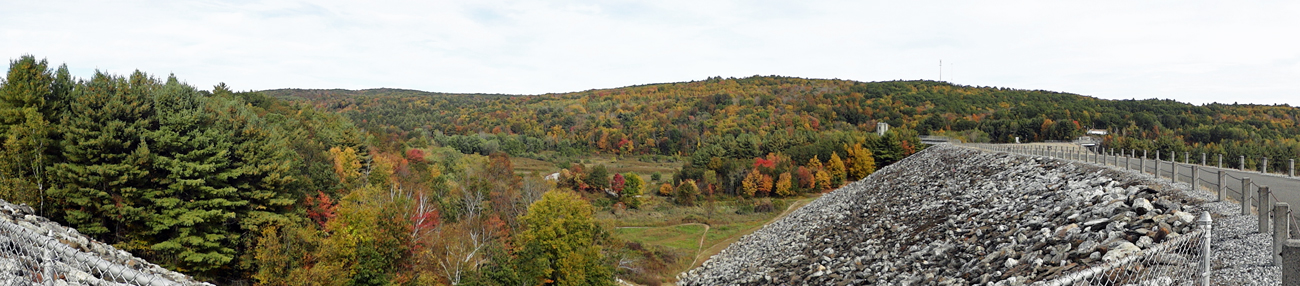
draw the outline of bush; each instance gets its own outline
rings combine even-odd
[[[736,200],[735,203],[736,210],[736,214],[743,215],[751,214],[755,211],[753,203],[746,200]]]
[[[694,180],[688,180],[683,181],[677,188],[675,192],[675,203],[684,206],[694,206],[698,195],[699,195],[699,190]]]
[[[756,200],[753,206],[753,212],[770,212],[775,209],[771,199],[762,199],[760,200]]]
[[[681,219],[681,223],[707,223],[705,219],[697,216],[698,215],[692,214],[688,214],[683,218]]]

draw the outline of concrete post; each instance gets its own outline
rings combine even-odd
[[[1170,177],[1171,183],[1176,183],[1178,178],[1176,162],[1172,160],[1170,162],[1171,166],[1170,171]],[[1170,159],[1174,159],[1176,158],[1172,158]]]
[[[1223,170],[1219,168],[1218,172],[1217,189],[1218,197],[1218,201],[1224,201],[1225,197],[1225,174]]]
[[[1206,153],[1202,153],[1202,157],[1201,160],[1200,165],[1206,165],[1207,154]]]
[[[1289,212],[1289,204],[1282,202],[1274,203],[1273,213],[1275,214],[1274,217],[1272,252],[1273,260],[1275,265],[1282,266],[1282,258],[1280,254],[1282,250],[1284,242],[1289,238],[1289,220],[1285,218]]]
[[[1283,259],[1281,272],[1281,286],[1300,286],[1300,240],[1294,239],[1288,239],[1280,253]]]
[[[1295,163],[1295,159],[1290,159],[1289,162],[1289,176],[1291,177],[1295,177],[1295,167],[1294,169]]]
[[[1185,152],[1185,158],[1184,163],[1190,164],[1190,152]]]
[[[1131,150],[1132,155],[1126,156],[1125,157],[1125,164],[1124,169],[1129,170],[1131,170],[1131,159],[1135,154],[1135,150]]]
[[[1267,157],[1263,157],[1262,159],[1261,166],[1260,171],[1261,169],[1261,173],[1267,173],[1268,165],[1268,159]]]
[[[1201,260],[1199,264],[1199,285],[1204,286],[1209,286],[1210,284],[1212,254],[1210,249],[1212,229],[1212,219],[1208,211],[1202,213],[1196,224],[1204,232],[1200,242],[1201,254]],[[1297,257],[1296,261],[1300,261],[1300,240],[1297,243]],[[1285,280],[1285,273],[1283,279]]]
[[[1252,180],[1248,177],[1244,177],[1241,179],[1242,187],[1240,193],[1241,215],[1250,215],[1249,194],[1249,188]]]
[[[1223,156],[1222,154],[1218,154],[1218,162],[1217,167],[1221,169],[1223,168]]]
[[[1244,155],[1241,155],[1240,157],[1239,170],[1245,171],[1245,164]]]
[[[1153,169],[1152,173],[1157,180],[1160,176],[1160,161],[1159,163],[1160,158],[1159,153],[1160,153],[1157,149],[1156,155],[1153,161]]]
[[[1259,233],[1265,233],[1269,232],[1269,221],[1270,217],[1268,200],[1269,196],[1269,186],[1258,186],[1258,192],[1257,203],[1258,229]]]
[[[1191,180],[1191,186],[1192,190],[1197,190],[1199,185],[1199,166],[1197,165],[1190,165],[1191,173],[1192,173]]]
[[[1148,151],[1146,150],[1144,150],[1144,154],[1142,158],[1143,159],[1140,159],[1139,169],[1140,173],[1144,173],[1146,172],[1145,167],[1145,162],[1147,158]]]

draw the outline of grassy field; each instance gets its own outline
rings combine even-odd
[[[631,156],[620,158],[614,155],[605,154],[603,155],[595,155],[572,159],[575,162],[580,162],[586,166],[605,165],[610,172],[624,173],[633,172],[641,176],[644,180],[649,181],[651,174],[658,172],[663,175],[665,181],[672,173],[681,168],[681,162],[670,162],[666,160],[659,162],[646,162]],[[560,168],[557,163],[521,157],[512,157],[511,162],[517,174],[529,174],[535,172],[542,175],[558,172]]]
[[[638,157],[621,157],[606,154],[575,158],[567,160],[588,166],[603,165],[611,172],[624,173],[635,172],[647,181],[645,202],[640,209],[615,209],[609,199],[598,195],[589,198],[597,209],[596,218],[614,227],[612,234],[619,240],[639,244],[648,249],[657,249],[669,252],[673,259],[663,259],[663,268],[653,271],[659,278],[654,280],[669,283],[677,274],[697,266],[741,237],[817,198],[821,194],[810,194],[789,198],[772,198],[739,200],[734,198],[724,201],[709,202],[705,199],[694,206],[680,206],[670,202],[671,198],[654,195],[661,183],[671,180],[672,173],[681,167],[681,163],[667,158],[662,158],[657,162]],[[543,176],[560,171],[560,164],[528,158],[512,157],[511,161],[517,174],[527,175],[535,173]],[[772,207],[770,211],[751,211],[760,203]],[[652,182],[651,178],[654,173],[661,173],[661,180]]]
[[[819,193],[810,196],[780,199],[778,204],[786,207],[768,212],[737,213],[738,204],[753,202],[715,202],[712,207],[706,206],[683,207],[673,205],[664,198],[655,196],[640,210],[629,210],[617,213],[612,211],[602,211],[597,214],[597,218],[613,222],[616,227],[613,234],[620,239],[650,246],[662,246],[684,257],[670,265],[662,277],[673,277],[677,274],[697,266],[741,237],[759,229],[764,225],[817,198]]]

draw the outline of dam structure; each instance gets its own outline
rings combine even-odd
[[[828,194],[738,240],[696,268],[678,275],[679,285],[1202,285],[1277,285],[1281,268],[1271,263],[1270,234],[1255,231],[1255,217],[1239,214],[1239,204],[1216,200],[1216,195],[1133,171],[1084,162],[1049,157],[983,150],[954,144],[938,144]]]

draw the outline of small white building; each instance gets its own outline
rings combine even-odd
[[[1103,136],[1108,134],[1108,131],[1103,129],[1089,129],[1086,134],[1091,135],[1103,135]]]

